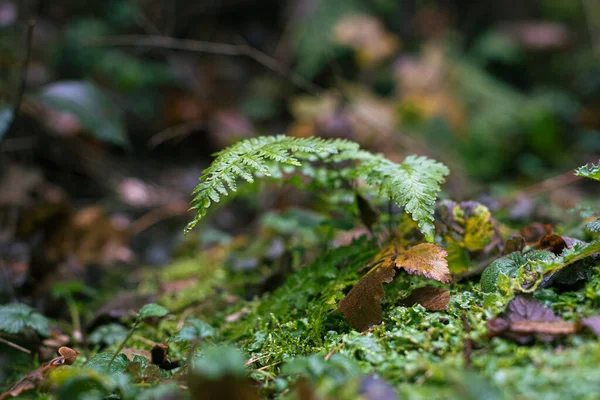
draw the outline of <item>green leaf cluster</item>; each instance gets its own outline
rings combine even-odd
[[[302,161],[314,162],[319,161],[337,170],[337,179],[351,179],[364,180],[367,184],[378,187],[380,194],[392,200],[399,206],[404,208],[418,224],[428,241],[433,241],[434,232],[433,219],[435,202],[441,185],[449,171],[443,164],[425,157],[409,156],[400,164],[392,162],[381,155],[362,150],[355,142],[339,139],[305,138],[296,138],[280,135],[279,136],[261,137],[241,141],[216,154],[216,158],[210,167],[205,170],[200,178],[200,183],[193,192],[192,209],[196,210],[196,217],[188,224],[186,231],[191,230],[206,214],[209,207],[237,189],[236,181],[240,178],[248,182],[253,182],[255,176],[270,176],[282,180],[282,172],[295,172],[306,173]]]
[[[0,306],[0,331],[10,334],[20,334],[27,328],[31,328],[39,334],[45,336],[49,335],[49,323],[47,318],[40,314],[30,307],[24,304],[17,303],[9,304],[8,305]]]

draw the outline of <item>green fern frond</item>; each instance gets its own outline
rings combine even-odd
[[[205,170],[200,178],[200,183],[193,192],[192,208],[198,211],[193,221],[188,224],[186,231],[191,230],[207,212],[210,205],[220,201],[221,197],[236,191],[236,180],[241,179],[252,182],[255,176],[272,176],[281,177],[281,168],[287,171],[289,167],[314,179],[318,179],[317,174],[322,168],[314,169],[300,161],[321,161],[327,163],[335,163],[353,161],[354,165],[335,170],[338,175],[347,178],[364,180],[367,184],[379,187],[380,194],[387,197],[406,210],[419,225],[427,240],[432,241],[434,233],[433,222],[434,207],[441,184],[449,172],[447,167],[442,164],[424,157],[409,156],[400,164],[394,163],[380,155],[361,150],[357,143],[339,139],[305,138],[295,138],[284,136],[254,138],[242,141],[216,154],[216,158],[211,166]]]
[[[409,156],[400,164],[396,164],[379,155],[375,155],[366,160],[358,167],[356,172],[357,178],[364,177],[369,185],[379,186],[380,194],[385,196],[392,200],[399,206],[403,207],[418,224],[420,229],[429,241],[433,241],[434,234],[433,215],[438,193],[441,189],[440,185],[444,180],[449,171],[445,165],[425,157]]]
[[[575,175],[592,179],[600,181],[600,161],[597,165],[591,164],[591,168],[590,166],[589,168],[587,164],[581,167],[575,171]]]
[[[600,233],[600,218],[599,218],[595,221],[593,221],[587,224],[586,227],[589,231],[596,233]]]

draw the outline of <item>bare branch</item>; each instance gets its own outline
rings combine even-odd
[[[211,42],[187,39],[178,39],[170,37],[157,35],[123,35],[121,36],[110,36],[91,39],[82,42],[83,46],[96,47],[138,47],[157,48],[204,53],[231,56],[243,56],[248,57],[267,68],[279,74],[287,79],[295,85],[309,93],[317,95],[322,92],[322,89],[313,83],[307,80],[291,69],[265,53],[247,44],[234,44]]]

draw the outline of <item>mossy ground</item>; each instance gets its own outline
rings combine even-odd
[[[195,350],[201,353],[214,345],[232,345],[240,348],[249,361],[247,371],[264,396],[279,398],[293,397],[294,383],[300,375],[307,377],[318,393],[335,398],[358,398],[361,376],[374,375],[393,387],[402,398],[540,398],[549,399],[572,398],[596,398],[599,378],[600,343],[588,333],[569,336],[551,344],[541,343],[524,346],[502,338],[489,338],[485,324],[487,318],[498,315],[509,301],[509,297],[483,292],[477,280],[457,283],[450,285],[451,299],[446,311],[430,312],[420,305],[405,307],[396,304],[416,288],[429,285],[443,285],[424,278],[400,272],[392,283],[384,285],[386,296],[383,303],[382,324],[362,333],[353,330],[336,309],[339,301],[358,280],[363,272],[359,268],[368,263],[376,250],[375,243],[364,238],[345,246],[334,249],[312,263],[288,275],[284,283],[272,292],[244,299],[248,286],[260,274],[232,270],[222,249],[207,253],[201,258],[185,258],[162,270],[148,270],[138,275],[138,292],[156,292],[157,285],[185,281],[191,282],[181,290],[162,294],[156,301],[174,312],[154,325],[142,325],[127,343],[128,348],[150,350],[151,346],[143,338],[171,343],[171,359],[186,360],[190,346],[185,340],[173,340],[186,320],[195,319],[207,324],[207,332]],[[596,315],[600,299],[600,273],[593,278],[574,291],[560,292],[554,289],[544,289],[536,292],[536,298],[567,321],[578,317]],[[35,367],[27,357],[16,356],[11,361],[12,373],[4,378],[8,381]],[[97,351],[115,351],[116,344],[102,349],[98,346],[80,356],[75,366],[81,366]],[[32,398],[42,398],[50,395],[35,393]],[[473,350],[465,349],[468,339]]]

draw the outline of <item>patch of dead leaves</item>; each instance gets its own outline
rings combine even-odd
[[[401,249],[396,241],[393,241],[379,252],[375,258],[375,266],[369,270],[340,302],[338,308],[353,328],[359,331],[363,331],[380,322],[382,309],[381,302],[385,295],[382,284],[391,282],[396,274],[396,269],[404,269],[407,273],[421,275],[448,284],[450,280],[450,274],[448,267],[446,251],[436,245],[428,243],[422,243],[405,250]]]

